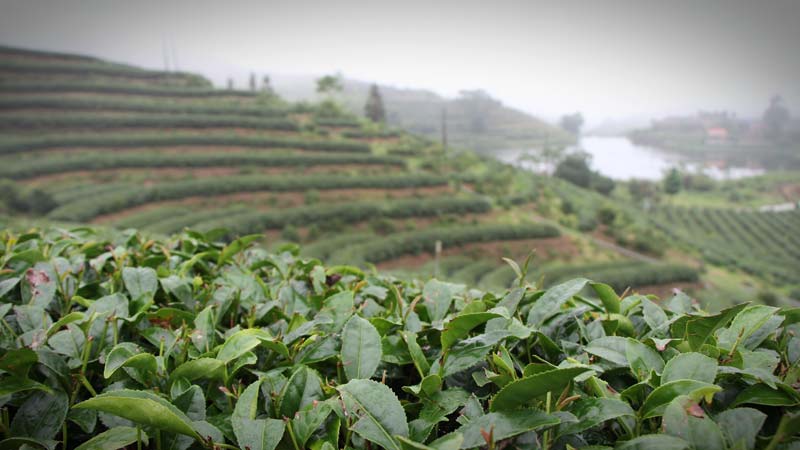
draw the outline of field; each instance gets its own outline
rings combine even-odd
[[[189,228],[204,232],[224,228],[226,240],[249,234],[262,234],[264,247],[275,249],[288,242],[303,244],[304,254],[347,263],[372,264],[399,274],[429,277],[436,274],[498,290],[509,286],[514,276],[502,257],[522,259],[536,249],[537,275],[550,282],[587,270],[618,271],[612,282],[617,287],[694,287],[699,279],[696,269],[674,263],[638,265],[630,257],[597,246],[591,238],[572,232],[578,224],[558,210],[559,204],[583,202],[583,190],[513,170],[487,159],[453,149],[446,152],[432,141],[314,103],[288,103],[268,92],[215,89],[199,75],[154,71],[88,58],[2,48],[0,70],[0,177],[6,189],[6,214],[12,217],[73,224],[86,223],[119,229],[136,228],[163,236]],[[580,220],[594,220],[595,205],[583,210]],[[438,259],[449,271],[435,272]],[[443,253],[434,252],[438,241]]]

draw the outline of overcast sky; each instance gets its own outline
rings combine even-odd
[[[549,118],[578,109],[594,124],[608,118],[693,112],[699,109],[730,109],[742,115],[759,115],[771,94],[781,93],[797,116],[800,112],[800,0],[629,0],[544,1],[522,0],[395,1],[309,0],[280,1],[59,0],[0,0],[0,44],[82,53],[154,68],[164,68],[164,44],[174,49],[179,69],[203,73],[221,86],[229,75],[243,81],[250,71],[271,74],[321,74],[341,71],[345,76],[399,86],[426,88],[450,96],[462,89],[483,88],[507,104]]]

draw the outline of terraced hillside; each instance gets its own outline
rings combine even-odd
[[[800,284],[800,233],[800,211],[772,212],[741,211],[719,208],[690,208],[688,207],[663,207],[657,212],[656,221],[666,231],[687,245],[700,250],[710,262],[740,270],[758,276],[765,277],[779,284]]]
[[[514,184],[521,175],[504,165],[464,154],[447,154],[427,140],[315,104],[290,104],[268,92],[219,90],[198,75],[147,70],[85,57],[0,48],[0,175],[6,189],[7,213],[61,222],[95,224],[118,228],[139,228],[158,234],[174,233],[188,227],[218,237],[264,235],[263,244],[275,248],[288,241],[302,243],[307,254],[340,263],[371,263],[389,270],[479,283],[490,288],[505,288],[519,276],[501,257],[523,260],[534,248],[537,252],[537,267],[528,274],[545,277],[547,283],[589,270],[620,271],[617,277],[608,277],[620,291],[629,286],[685,286],[697,282],[695,270],[637,263],[572,232],[541,211],[543,191],[535,184]],[[437,241],[443,249],[437,259]]]

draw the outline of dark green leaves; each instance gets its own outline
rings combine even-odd
[[[231,423],[240,447],[255,450],[272,450],[277,446],[284,434],[285,424],[283,420],[273,419],[257,419],[259,403],[258,399],[262,380],[249,385],[242,393],[237,402],[231,418]]]
[[[400,450],[400,445],[394,436],[408,436],[409,430],[404,410],[394,393],[386,386],[370,380],[354,380],[337,388],[341,394],[346,408],[350,414],[354,414],[358,419],[352,429],[363,438],[387,449]]]
[[[565,282],[551,288],[541,297],[535,302],[528,315],[527,321],[527,325],[532,326],[539,326],[547,319],[557,312],[561,307],[565,303],[580,292],[590,281],[584,278],[580,278]]]
[[[423,303],[427,309],[431,321],[438,321],[444,319],[453,301],[453,297],[465,288],[461,285],[442,282],[434,279],[425,284],[422,294]]]
[[[217,359],[225,363],[228,363],[243,355],[259,345],[263,341],[268,341],[272,339],[269,333],[259,329],[246,329],[238,332],[229,337],[222,346],[217,355]]]
[[[152,300],[158,288],[158,281],[156,272],[152,268],[144,267],[135,268],[133,267],[125,267],[122,271],[122,277],[126,288],[130,295],[132,300],[140,300],[138,299]]]
[[[679,380],[694,380],[711,384],[715,381],[718,366],[717,361],[699,353],[684,353],[676,356],[668,361],[664,367],[661,379],[662,385]]]
[[[491,405],[491,411],[503,411],[512,410],[526,405],[530,405],[551,391],[554,397],[560,395],[562,390],[570,384],[573,378],[590,370],[585,368],[564,368],[543,372],[511,382],[496,394],[492,400]]]
[[[190,419],[173,405],[156,395],[146,391],[121,390],[104,393],[73,406],[73,408],[93,409],[116,415],[142,425],[150,426],[167,431],[192,437],[199,438],[198,434],[193,427]]]
[[[115,427],[97,435],[74,449],[76,450],[115,450],[120,449],[137,442],[137,436],[141,436],[142,441],[146,446],[148,442],[147,435],[140,430],[137,435],[137,429],[132,427]]]
[[[470,421],[458,430],[463,436],[463,442],[461,448],[465,449],[486,446],[487,444],[485,436],[491,434],[493,443],[527,432],[554,426],[561,422],[558,418],[536,409],[526,409],[512,412],[493,412],[474,419]]]
[[[64,392],[60,391],[52,392],[36,392],[27,398],[17,411],[11,423],[11,432],[12,436],[27,437],[43,440],[51,439],[60,431],[68,410],[68,397]]]
[[[368,321],[358,316],[353,316],[346,324],[342,332],[342,340],[341,361],[348,379],[369,378],[375,373],[382,356],[380,335],[373,325]]]

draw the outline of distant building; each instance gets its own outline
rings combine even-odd
[[[730,137],[729,132],[726,128],[720,127],[706,127],[705,144],[715,145],[728,144]]]

